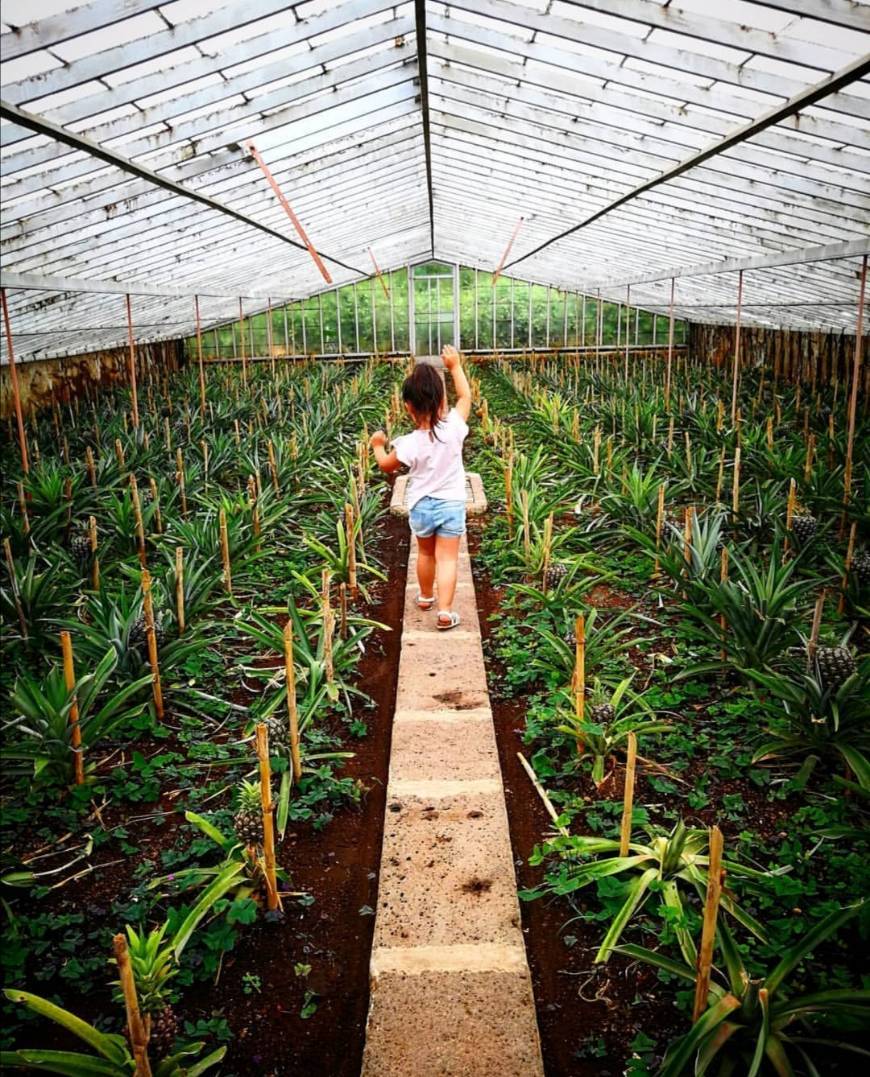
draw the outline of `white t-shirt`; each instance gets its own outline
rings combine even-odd
[[[411,468],[407,503],[409,511],[422,498],[428,496],[441,500],[466,502],[465,473],[462,460],[463,443],[468,433],[468,426],[454,407],[443,420],[439,421],[436,428],[437,439],[427,430],[418,429],[409,434],[393,439],[392,446],[400,462]]]

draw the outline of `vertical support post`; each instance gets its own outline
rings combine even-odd
[[[322,610],[323,632],[323,657],[327,684],[331,684],[334,679],[333,650],[333,614],[331,606],[331,571],[325,567],[322,572]]]
[[[98,554],[98,535],[96,518],[92,514],[89,518],[89,539],[91,555],[91,580],[93,589],[98,591],[100,583],[100,570]]]
[[[125,1003],[128,1032],[135,1063],[134,1077],[151,1077],[152,1073],[147,1051],[149,1034],[139,1008],[134,976],[129,956],[126,938],[123,934],[116,934],[113,939],[113,947],[119,972],[119,976]]]
[[[846,514],[851,495],[854,441],[858,387],[861,372],[863,323],[868,261],[868,254],[863,256],[860,279],[853,367],[847,415],[847,439],[844,484],[843,512],[840,531],[841,537],[845,534]]]
[[[162,720],[164,715],[164,709],[156,638],[150,573],[147,569],[143,568],[141,576],[141,583],[143,595],[143,610],[146,628],[146,637],[150,664],[152,675],[152,682],[155,711],[158,720]]]
[[[356,594],[357,584],[356,541],[356,524],[353,507],[350,503],[346,503],[344,507],[348,563],[348,578],[347,582],[352,594]]]
[[[126,303],[126,312],[128,335],[128,344],[129,352],[128,361],[131,396],[131,407],[134,432],[138,432],[139,426],[139,418],[136,369],[136,356],[133,329],[131,299],[128,292],[125,297]]]
[[[144,529],[144,522],[142,513],[137,481],[134,474],[130,474],[129,479],[129,484],[136,523],[137,533],[138,556],[140,561],[140,565],[145,568],[147,564],[146,547],[146,541]]]
[[[176,452],[176,477],[179,487],[181,511],[182,516],[187,516],[187,504],[185,474],[182,452],[180,446]]]
[[[283,632],[289,730],[290,749],[293,769],[294,782],[301,778],[302,769],[301,764],[295,670],[293,644],[293,628],[292,621],[288,619]]]
[[[74,754],[74,763],[75,785],[84,785],[84,764],[78,702],[74,696],[71,704],[69,714],[69,720],[71,739],[71,749]],[[70,633],[63,630],[60,634],[63,662],[64,681],[67,693],[73,693],[76,683],[73,652]]]
[[[736,426],[740,362],[741,328],[741,319],[743,292],[743,270],[738,271],[738,289],[736,311],[734,355],[733,360],[731,417],[732,426]]]
[[[233,593],[232,586],[232,578],[227,521],[225,509],[222,507],[219,511],[219,523],[221,550],[223,569],[224,585],[227,592],[231,597]]]
[[[627,385],[629,377],[629,358],[630,334],[629,330],[630,322],[630,306],[631,284],[626,285],[626,308],[625,343],[625,380]]]
[[[837,611],[840,615],[844,612],[847,586],[849,573],[852,565],[857,529],[857,521],[853,521],[850,529],[846,555],[845,554],[844,570],[841,582],[841,591]]]
[[[619,855],[625,858],[628,854],[631,835],[634,792],[636,773],[637,741],[636,734],[632,731],[628,736],[623,809],[620,832],[620,848]]]
[[[256,747],[259,765],[263,827],[264,871],[267,895],[267,906],[270,911],[278,910],[280,903],[277,886],[274,835],[274,823],[271,790],[271,774],[268,745],[268,731],[265,723],[259,723],[256,728]]]
[[[670,401],[672,374],[673,353],[674,347],[674,309],[675,287],[675,278],[671,277],[671,285],[669,311],[669,321],[668,344],[666,367],[665,394],[665,405],[666,411],[670,411]],[[656,327],[654,323],[654,345],[658,343],[655,335]]]
[[[242,381],[244,386],[247,387],[247,370],[246,351],[244,335],[244,325],[243,306],[241,296],[239,299],[239,319],[240,331],[239,329],[242,370]]]
[[[732,514],[736,520],[739,510],[740,476],[741,448],[738,446],[735,450],[734,470],[732,488]]]
[[[7,349],[10,377],[12,388],[22,468],[24,475],[29,474],[29,463],[19,385],[15,360],[13,340],[11,330],[6,291],[5,289],[0,289],[0,302],[2,302],[2,311],[7,344]]]
[[[709,845],[708,880],[704,910],[701,943],[699,951],[693,1012],[693,1021],[697,1021],[706,1008],[709,992],[710,978],[718,912],[722,888],[722,863],[723,841],[722,833],[717,826],[710,827]]]
[[[660,553],[663,530],[664,518],[665,494],[665,483],[660,483],[658,490],[657,506],[656,529],[656,555],[653,575],[656,579],[660,572]]]
[[[200,312],[198,295],[194,296],[198,367],[200,396],[200,404],[201,418],[204,423],[205,420],[206,406],[206,390],[203,353]]]
[[[184,549],[180,545],[175,552],[175,578],[176,604],[178,628],[179,635],[183,634],[186,626],[185,615],[184,567]]]
[[[574,694],[575,714],[578,724],[582,724],[585,717],[585,649],[586,644],[585,631],[585,614],[579,614],[575,621],[575,664],[573,690]],[[578,752],[582,751],[583,745],[582,737],[577,737]]]

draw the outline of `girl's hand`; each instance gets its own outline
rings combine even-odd
[[[459,366],[461,361],[458,351],[452,345],[445,345],[442,350],[441,357],[446,369],[450,371]]]
[[[369,440],[369,444],[372,449],[379,447],[383,448],[386,444],[387,440],[386,432],[379,430],[372,434]]]

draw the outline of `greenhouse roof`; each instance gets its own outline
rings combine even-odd
[[[388,4],[381,0],[243,0],[216,5],[205,0],[98,0],[64,11],[71,0],[4,0],[2,31],[2,255],[16,350],[24,358],[111,346],[126,338],[125,291],[135,295],[136,339],[163,339],[191,333],[196,294],[205,326],[228,319],[231,300],[241,294],[252,309],[318,292],[326,283],[249,149],[252,141],[301,220],[335,285],[371,275],[373,255],[384,270],[432,256],[492,271],[502,260],[510,275],[667,312],[673,283],[675,314],[696,322],[728,323],[734,320],[739,268],[743,268],[743,320],[748,324],[854,331],[859,258],[870,246],[870,52],[870,3],[836,0],[743,2],[628,0],[469,0]]]

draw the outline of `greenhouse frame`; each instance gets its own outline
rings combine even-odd
[[[3,0],[0,32],[0,1071],[135,1077],[853,1077],[870,1052],[870,372],[867,364],[870,239],[870,0],[24,0]]]

